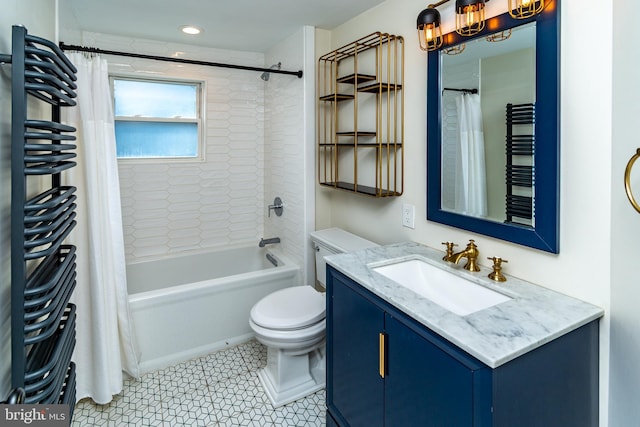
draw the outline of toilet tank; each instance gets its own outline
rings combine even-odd
[[[315,231],[310,233],[313,244],[316,251],[315,257],[316,261],[316,278],[324,288],[326,286],[326,264],[324,257],[330,255],[354,251],[376,246],[380,246],[375,243],[339,228],[331,228]]]

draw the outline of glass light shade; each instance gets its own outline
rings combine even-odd
[[[417,26],[420,49],[427,51],[431,51],[439,49],[442,45],[443,41],[442,32],[440,22],[441,24],[440,13],[434,8],[427,8],[418,15],[417,22]]]
[[[461,35],[466,36],[471,36],[476,34],[483,30],[485,26],[485,0],[456,0],[456,32]]]
[[[509,14],[514,18],[519,19],[523,19],[528,18],[535,15],[539,13],[544,9],[545,5],[545,0],[509,0]]]

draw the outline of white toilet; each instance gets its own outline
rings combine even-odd
[[[251,310],[249,323],[255,334],[257,340],[267,346],[267,366],[259,371],[259,377],[266,393],[275,407],[291,402],[321,389],[325,387],[325,294],[315,290],[314,286],[296,286],[277,291],[265,297],[255,304]],[[310,233],[316,252],[316,277],[323,287],[326,285],[326,263],[323,256],[358,250],[378,245],[367,240],[338,228],[331,228]]]

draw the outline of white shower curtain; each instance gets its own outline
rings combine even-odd
[[[487,215],[486,173],[485,168],[485,155],[480,94],[464,94],[456,99],[459,133],[459,149],[457,153],[458,173],[456,177],[456,187],[455,210],[466,215],[482,217]]]
[[[116,156],[114,122],[106,60],[96,56],[89,56],[79,53],[69,53],[69,57],[78,70],[77,107],[66,109],[65,122],[77,128],[78,166],[66,173],[67,185],[77,186],[77,225],[69,240],[77,246],[77,283],[72,299],[77,306],[77,342],[73,358],[77,367],[77,400],[88,397],[101,404],[111,402],[112,396],[122,391],[124,371],[135,377],[139,377],[138,364],[127,293],[123,233],[118,174]]]

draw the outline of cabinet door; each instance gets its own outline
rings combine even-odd
[[[339,423],[346,421],[350,427],[374,427],[383,425],[383,413],[384,381],[379,375],[379,333],[383,331],[384,323],[384,312],[346,284],[348,279],[329,270],[328,287],[327,339],[327,404],[329,411],[333,413]]]
[[[474,426],[473,401],[474,379],[472,370],[434,344],[391,316],[387,315],[385,328],[387,332],[387,372],[385,376],[385,426],[462,427]]]

